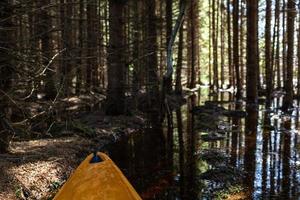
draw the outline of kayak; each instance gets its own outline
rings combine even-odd
[[[54,200],[120,200],[142,200],[138,194],[120,170],[110,158],[106,154],[98,152],[98,153],[89,155],[79,166],[59,191],[54,198]]]

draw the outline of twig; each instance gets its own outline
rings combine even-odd
[[[44,74],[46,71],[47,70],[54,72],[56,71],[49,68],[52,63],[53,63],[54,59],[60,55],[60,54],[66,50],[66,48],[65,48],[63,49],[57,53],[51,58],[49,62],[45,67],[42,72],[35,76],[36,77],[44,75]]]

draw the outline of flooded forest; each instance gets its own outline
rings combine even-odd
[[[300,0],[0,0],[0,200],[52,199],[84,159],[93,152],[104,152],[113,160],[143,200],[195,200],[226,199],[230,200],[247,199],[300,199],[300,153],[299,122],[300,88]]]

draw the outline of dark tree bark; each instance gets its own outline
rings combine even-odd
[[[86,12],[87,12],[87,57],[86,84],[86,88],[88,91],[92,90],[94,86],[97,86],[97,66],[98,68],[96,55],[97,49],[97,1],[95,0],[89,0],[87,4]]]
[[[177,94],[181,94],[182,92],[181,76],[182,72],[183,56],[183,28],[182,25],[179,31],[178,51],[177,61],[176,70],[176,78],[175,91]]]
[[[235,70],[235,75],[237,91],[236,96],[237,99],[240,99],[242,94],[241,93],[242,86],[241,85],[240,73],[239,58],[239,21],[238,23],[239,17],[239,0],[233,0],[233,62]]]
[[[61,70],[61,83],[64,87],[64,92],[63,92],[65,96],[69,96],[71,94],[72,68],[72,62],[71,55],[73,54],[72,49],[73,51],[72,22],[72,14],[73,16],[72,7],[72,1],[74,0],[60,0],[60,4],[62,5],[60,8],[60,13],[61,29],[62,29],[61,33],[61,37],[62,41],[61,48],[66,50],[62,53]]]
[[[280,78],[281,80],[280,73],[281,73],[280,68],[279,54],[280,50],[279,37],[280,39],[280,12],[279,8],[280,2],[279,0],[276,0],[275,5],[275,25],[273,31],[273,37],[272,56],[272,61],[271,59],[272,64],[271,64],[273,69],[274,69],[272,74],[273,78],[273,88],[274,90],[275,80],[275,75],[276,73],[277,87],[279,88],[281,87],[281,83]]]
[[[157,72],[158,59],[157,56],[157,19],[155,10],[156,10],[156,0],[145,0],[145,8],[147,12],[146,33],[146,41],[145,45],[146,47],[145,52],[147,56],[146,60],[147,80],[147,84],[146,88],[148,95],[148,105],[151,109],[151,113],[150,119],[153,124],[157,125],[160,119],[158,118],[159,114],[159,106],[160,102],[159,93],[159,82]]]
[[[287,42],[286,25],[286,0],[283,0],[282,11],[283,9],[282,22],[282,73],[283,83],[285,83],[286,81],[286,73],[287,57],[286,46],[287,48]],[[284,84],[283,85],[283,87],[285,87]]]
[[[141,53],[141,44],[140,46],[141,41],[140,40],[141,34],[139,30],[143,29],[142,28],[140,19],[140,11],[139,11],[141,8],[141,1],[134,1],[133,6],[133,13],[134,18],[133,25],[134,30],[133,37],[133,43],[134,47],[133,51],[134,65],[133,71],[132,86],[132,91],[133,97],[136,97],[140,88],[141,83],[140,79],[141,65],[140,58],[139,60]]]
[[[11,38],[13,34],[12,29],[13,24],[12,24],[10,16],[12,14],[10,0],[4,0],[0,2],[0,153],[8,152],[9,142],[12,134],[10,130],[6,120],[7,116],[6,109],[8,105],[8,100],[7,96],[11,88],[12,81],[13,63],[13,59],[11,53],[13,47],[12,42],[12,38]]]
[[[271,96],[273,88],[273,84],[272,82],[273,76],[273,72],[271,62],[271,0],[266,0],[266,14],[265,33],[265,65],[266,83],[266,96],[267,106],[270,106]]]
[[[199,37],[198,39],[199,33],[199,29],[198,31],[199,26],[198,5],[198,1],[196,0],[191,0],[189,3],[189,8],[187,24],[188,22],[188,33],[187,31],[188,37],[188,41],[189,45],[188,52],[188,58],[189,62],[190,71],[188,79],[188,87],[190,88],[194,88],[196,84],[197,73],[198,69],[199,49]]]
[[[39,21],[36,26],[37,26],[37,31],[39,42],[41,45],[42,61],[43,67],[48,69],[45,72],[46,78],[45,83],[45,87],[46,99],[50,99],[52,100],[55,98],[56,94],[56,90],[54,82],[54,72],[49,70],[49,68],[53,68],[52,65],[49,65],[53,55],[53,49],[51,29],[52,29],[52,21],[49,14],[47,10],[42,7],[45,5],[46,3],[46,5],[50,4],[50,0],[43,1],[39,0],[37,1],[38,9],[37,17]]]
[[[297,98],[299,101],[300,97],[300,21],[299,19],[298,26],[298,36],[297,51],[297,56],[298,64],[297,68],[298,66],[297,75]]]
[[[244,45],[245,31],[244,27],[245,19],[244,21],[245,11],[245,4],[244,6],[245,0],[241,0],[240,5],[240,26],[239,33],[240,31],[239,42],[239,49],[240,53],[239,57],[240,69],[240,76],[241,88],[245,87],[244,86],[245,78],[245,71],[244,56],[244,52],[245,48]]]
[[[172,32],[172,28],[173,28],[172,24],[173,11],[172,13],[173,5],[173,0],[166,0],[166,48],[168,48],[170,37],[171,39]],[[169,80],[168,80],[166,84],[167,91],[168,93],[172,91],[172,75]]]
[[[227,48],[228,56],[228,63],[229,81],[229,87],[234,85],[233,75],[234,77],[232,62],[232,45],[231,24],[231,13],[230,8],[231,4],[230,0],[227,0],[227,7],[226,5],[227,13],[227,36],[228,50]]]
[[[247,33],[248,31],[247,38],[247,80],[246,84],[247,88],[247,104],[256,104],[257,102],[258,91],[257,90],[257,78],[258,74],[257,70],[258,62],[258,50],[257,43],[258,39],[257,35],[258,31],[257,23],[258,13],[258,0],[247,0]]]
[[[83,85],[82,83],[83,79],[83,73],[82,75],[83,70],[83,66],[84,60],[83,61],[84,53],[83,49],[84,47],[84,23],[85,11],[84,0],[80,0],[79,3],[79,15],[78,28],[79,26],[78,35],[78,43],[79,49],[78,54],[79,58],[77,63],[76,74],[76,94],[79,94],[81,90]]]
[[[125,40],[124,29],[125,29],[124,24],[124,17],[123,17],[126,1],[124,0],[109,0],[109,38],[108,61],[108,69],[107,73],[108,78],[107,95],[107,100],[106,113],[109,115],[119,115],[125,113],[125,68],[124,55],[122,51],[124,44]]]
[[[225,82],[224,69],[225,68],[224,66],[225,46],[225,37],[223,37],[225,34],[225,27],[224,27],[226,23],[225,22],[225,16],[224,18],[225,12],[225,6],[223,0],[221,3],[221,20],[220,18],[221,22],[221,33],[220,31],[221,37],[221,88],[223,88]]]
[[[208,65],[209,69],[209,86],[212,87],[212,65],[211,61],[212,57],[212,0],[209,0],[209,67]]]
[[[217,0],[212,0],[212,37],[213,55],[213,86],[217,88],[219,88],[218,79],[218,38],[217,40],[218,36],[217,31],[218,33],[218,27],[216,23],[218,20],[218,16],[216,16],[216,13],[218,13],[218,5],[219,1]]]
[[[288,0],[287,7],[288,12],[287,15],[287,64],[287,68],[286,72],[287,76],[285,82],[285,86],[284,84],[286,95],[284,96],[283,103],[283,109],[286,110],[294,105],[293,104],[293,75],[294,55],[294,41],[295,21],[296,12],[295,5],[296,5],[294,0]]]

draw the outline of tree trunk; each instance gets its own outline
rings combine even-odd
[[[168,48],[170,37],[171,39],[172,31],[172,27],[173,29],[172,23],[173,25],[172,20],[173,14],[172,10],[173,6],[173,0],[166,0],[166,48]],[[172,90],[172,76],[170,76],[170,78],[166,83],[167,92],[170,93]]]
[[[84,21],[85,13],[84,4],[84,0],[80,0],[79,5],[79,11],[78,34],[78,43],[79,49],[78,54],[79,58],[77,63],[76,74],[76,94],[79,94],[82,88],[82,80],[83,74],[82,76],[83,66],[83,59],[84,53],[83,49],[84,47],[83,43],[84,39]]]
[[[241,88],[242,90],[241,83],[240,75],[239,56],[239,21],[238,23],[239,17],[239,0],[233,0],[233,59],[235,71],[235,75],[237,91],[236,96],[237,99],[240,99],[242,94],[241,93]]]
[[[266,83],[266,98],[267,106],[270,106],[271,96],[273,88],[272,89],[273,84],[272,81],[273,77],[272,73],[273,73],[271,62],[271,0],[266,0],[266,14],[265,33],[265,65]]]
[[[246,71],[247,76],[247,80],[246,84],[247,88],[247,104],[256,104],[257,102],[257,98],[258,94],[257,89],[257,78],[258,72],[257,74],[258,58],[258,54],[257,39],[258,41],[257,35],[258,29],[257,25],[258,11],[258,0],[247,0],[247,32],[248,30],[247,39],[247,73]]]
[[[89,0],[87,4],[87,56],[87,61],[86,82],[86,87],[87,91],[88,91],[92,90],[94,86],[98,86],[96,85],[97,79],[97,57],[96,59],[97,53],[96,55],[97,49],[97,1],[95,0]]]
[[[218,38],[217,40],[218,36],[217,32],[218,28],[218,27],[216,23],[218,20],[218,16],[216,16],[216,13],[218,13],[218,5],[219,1],[217,0],[212,0],[212,37],[213,55],[213,84],[214,88],[219,88],[218,79]]]
[[[295,20],[295,16],[296,12],[295,5],[296,5],[294,0],[288,0],[287,9],[288,10],[287,17],[287,66],[286,75],[287,75],[285,83],[285,89],[286,95],[284,96],[283,103],[283,109],[286,110],[294,105],[293,104],[293,75],[294,55],[294,42]]]
[[[231,3],[230,0],[227,0],[227,36],[228,42],[227,40],[228,46],[228,50],[227,48],[228,54],[228,63],[229,81],[229,87],[233,86],[234,84],[233,77],[232,62],[232,47],[231,26],[231,14],[230,7]]]
[[[50,16],[47,11],[48,10],[41,8],[46,4],[50,4],[50,0],[43,1],[39,0],[37,2],[38,10],[39,10],[37,15],[39,22],[37,25],[37,29],[38,37],[39,40],[41,45],[40,49],[42,54],[41,59],[42,59],[43,67],[48,68],[54,68],[53,67],[49,65],[49,63],[53,55],[53,50],[52,37],[51,31],[52,27],[52,22]],[[46,78],[45,83],[45,87],[46,99],[50,99],[52,100],[55,98],[56,94],[56,90],[54,82],[54,72],[53,72],[48,69],[45,72]]]
[[[147,78],[147,84],[146,88],[148,95],[148,105],[150,109],[151,107],[151,117],[150,115],[151,120],[150,121],[154,124],[158,124],[159,120],[157,116],[159,116],[159,105],[160,101],[159,94],[159,82],[157,72],[157,66],[158,62],[157,55],[157,19],[155,9],[156,11],[156,1],[154,0],[145,0],[145,9],[147,10],[146,37],[147,35],[146,42],[146,47],[145,52],[147,56],[146,62]]]
[[[212,0],[209,0],[209,67],[208,65],[209,69],[209,85],[211,88],[212,84],[212,65],[211,61],[212,57]]]
[[[72,34],[72,0],[60,0],[61,5],[60,12],[61,27],[62,31],[61,35],[62,41],[62,49],[67,49],[62,53],[61,70],[61,83],[64,87],[64,95],[68,97],[71,93],[72,70],[71,55],[73,54],[72,49],[73,51]]]
[[[176,78],[175,91],[177,94],[181,94],[182,92],[181,76],[182,72],[183,56],[183,27],[182,25],[179,31],[178,51],[177,61],[176,70]]]
[[[300,95],[300,21],[299,19],[298,26],[298,37],[297,52],[298,66],[297,75],[297,98],[299,103]],[[300,9],[299,7],[298,11]]]
[[[199,29],[198,23],[199,25],[198,8],[198,1],[196,0],[191,0],[190,3],[189,7],[188,24],[188,41],[189,45],[188,52],[188,58],[190,66],[187,66],[191,68],[190,69],[189,82],[188,87],[190,88],[194,88],[196,84],[196,80],[198,60],[199,59],[198,54],[199,56],[199,40],[198,36],[199,34],[198,27]]]
[[[12,62],[13,60],[10,50],[13,48],[12,41],[12,24],[10,16],[12,13],[10,2],[9,0],[4,0],[0,2],[0,61],[0,153],[8,152],[9,143],[11,136],[11,132],[8,127],[6,121],[6,109],[8,105],[8,101],[7,94],[11,90],[13,66]]]
[[[287,57],[286,50],[287,43],[286,28],[286,0],[283,0],[282,11],[283,9],[282,24],[282,71],[283,83],[287,82],[286,81],[286,66],[287,62],[286,57]],[[283,87],[285,87],[284,85]]]
[[[224,64],[225,48],[225,37],[223,37],[225,34],[225,29],[224,27],[225,23],[224,16],[225,6],[223,0],[221,3],[221,33],[220,32],[221,36],[221,88],[223,88],[225,82],[224,71]]]
[[[124,17],[123,17],[126,1],[114,0],[109,0],[109,36],[108,61],[108,67],[107,74],[108,78],[107,95],[107,100],[106,113],[109,115],[119,115],[125,113],[125,71],[124,54],[122,51],[124,47],[125,38],[124,31],[125,26],[124,23]]]
[[[140,42],[141,33],[137,30],[141,30],[142,27],[140,25],[140,16],[141,2],[139,1],[134,1],[133,5],[134,19],[133,23],[134,29],[135,30],[133,36],[133,43],[134,47],[133,51],[134,65],[133,71],[132,86],[132,93],[134,98],[136,97],[139,91],[140,87],[140,77],[141,65],[140,58],[139,60],[141,53]]]
[[[240,67],[240,76],[241,88],[245,87],[244,86],[245,78],[245,72],[244,55],[244,35],[245,37],[244,22],[245,22],[244,17],[245,13],[244,15],[245,10],[244,3],[246,1],[242,0],[240,3],[240,28],[239,30],[240,34],[239,41],[240,41],[239,45],[240,45],[239,49],[240,53],[239,57]]]

